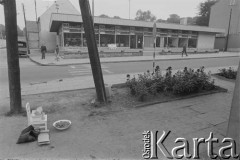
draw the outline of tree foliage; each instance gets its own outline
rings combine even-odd
[[[104,14],[100,14],[102,15],[99,15],[99,17],[105,18],[109,18],[109,16]]]
[[[162,19],[157,19],[156,22],[161,23],[165,23],[167,21]]]
[[[202,26],[207,26],[209,25],[209,21],[211,8],[218,0],[207,0],[207,1],[200,3],[198,10],[199,9],[198,15],[196,20],[196,24]]]
[[[180,16],[176,14],[170,14],[168,19],[167,20],[168,23],[178,23],[179,25],[180,21]]]
[[[2,24],[0,24],[0,39],[3,38],[5,38],[6,35],[5,31],[6,33],[5,29],[5,26]],[[24,34],[23,29],[22,31],[18,25],[17,28],[18,36],[24,36]]]
[[[136,14],[135,20],[144,21],[151,21],[151,22],[156,20],[156,16],[155,16],[150,12],[152,11],[147,10],[149,11],[146,11],[138,10]]]
[[[116,19],[121,19],[121,17],[117,16],[112,17]]]

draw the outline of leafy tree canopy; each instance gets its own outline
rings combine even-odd
[[[112,17],[116,19],[121,19],[121,17],[117,16]]]
[[[5,29],[5,25],[1,24],[0,25],[0,38],[2,38],[6,36],[5,33],[6,35]],[[18,25],[17,28],[18,36],[24,36],[24,34],[23,29],[22,31]]]
[[[99,15],[99,17],[105,18],[109,18],[109,16],[104,14],[100,14],[102,15]]]
[[[178,23],[179,25],[180,21],[180,16],[176,14],[170,14],[168,19],[167,20],[168,23]]]
[[[218,0],[207,0],[207,1],[200,3],[199,7],[197,8],[199,9],[198,16],[196,20],[196,24],[202,26],[207,26],[209,25],[209,21],[211,8],[217,1],[218,3]]]
[[[147,10],[149,11],[146,11],[138,10],[136,14],[135,20],[146,21],[151,21],[151,22],[156,20],[156,16],[155,16],[150,12],[152,11]]]

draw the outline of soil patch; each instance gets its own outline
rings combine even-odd
[[[69,91],[54,93],[48,93],[33,95],[23,96],[22,101],[23,107],[28,102],[30,103],[31,109],[35,109],[40,106],[44,106],[44,111],[47,114],[62,114],[66,112],[70,113],[71,112],[76,112],[81,113],[90,117],[95,116],[104,116],[114,112],[122,111],[128,109],[133,109],[137,107],[141,107],[154,104],[167,102],[189,98],[210,94],[221,92],[227,92],[227,90],[220,87],[216,87],[216,89],[211,91],[202,91],[202,92],[184,96],[174,95],[170,93],[161,93],[154,96],[150,95],[145,98],[143,102],[139,101],[137,97],[130,95],[129,89],[122,84],[112,88],[112,95],[109,103],[105,104],[101,104],[97,107],[92,105],[91,101],[96,98],[95,89],[87,89],[81,90]],[[3,108],[3,106],[8,106],[7,102],[0,104]],[[25,112],[23,112],[23,116],[26,116]]]

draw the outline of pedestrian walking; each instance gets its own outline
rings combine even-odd
[[[184,44],[182,53],[182,57],[183,57],[184,52],[187,57],[188,55],[186,49],[187,48],[186,44]]]
[[[42,45],[41,47],[42,59],[45,59],[45,55],[47,50],[45,45]]]
[[[59,46],[57,44],[56,47],[55,51],[56,57],[56,59],[58,62],[60,58],[59,53]]]

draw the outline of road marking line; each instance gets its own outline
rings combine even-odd
[[[92,73],[80,73],[82,74],[78,73],[74,73],[70,74],[73,76],[80,75],[90,75]]]
[[[77,68],[74,66],[69,66],[72,68]]]
[[[114,73],[106,69],[104,69],[104,71],[111,74],[112,73]]]
[[[69,72],[74,71],[92,71],[89,69],[71,69],[73,70],[68,70]]]
[[[91,71],[70,71],[70,73],[89,73]]]

